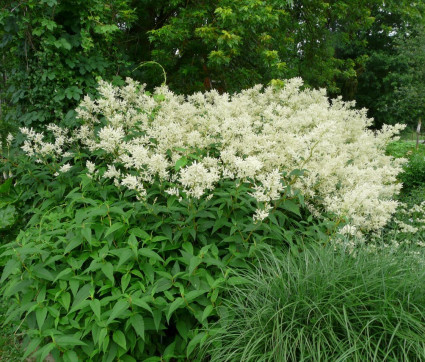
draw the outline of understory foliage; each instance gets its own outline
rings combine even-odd
[[[417,150],[416,147],[415,142],[403,142],[393,142],[388,145],[387,153],[395,157],[408,159],[408,162],[404,165],[403,170],[399,175],[399,179],[403,184],[403,192],[409,192],[419,187],[425,183],[425,146],[421,143]]]
[[[422,250],[418,255],[383,251],[371,254],[362,249],[354,256],[339,248],[308,246],[298,254],[288,253],[282,257],[271,252],[262,254],[259,265],[241,275],[246,282],[242,285],[229,289],[229,296],[219,309],[220,321],[210,329],[211,338],[204,347],[204,357],[208,356],[210,361],[301,361],[306,360],[319,361],[323,360],[344,361],[423,360],[425,356],[425,324],[423,284],[425,280],[425,272]]]
[[[34,356],[42,362],[49,352],[59,361],[113,361],[118,357],[123,361],[139,361],[151,357],[150,361],[177,359],[184,360],[208,335],[199,328],[205,328],[217,318],[216,308],[221,302],[221,290],[226,286],[237,284],[240,278],[233,276],[232,270],[245,266],[265,243],[282,247],[282,240],[297,242],[312,238],[327,242],[334,228],[332,224],[306,223],[300,216],[305,213],[298,198],[283,197],[280,205],[275,208],[273,222],[253,224],[252,215],[256,206],[245,184],[235,188],[233,182],[222,182],[214,191],[214,196],[208,200],[178,200],[176,196],[164,193],[159,183],[155,183],[142,201],[137,200],[137,192],[120,190],[107,180],[95,181],[86,176],[82,167],[66,175],[50,176],[39,166],[32,169],[32,175],[25,176],[20,173],[19,191],[23,184],[39,194],[33,200],[32,217],[14,241],[2,246],[1,259],[7,260],[1,278],[3,298],[12,298],[5,325],[20,319],[23,323],[15,328],[25,335],[25,357],[35,351]]]

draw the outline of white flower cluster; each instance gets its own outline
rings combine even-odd
[[[281,89],[257,86],[231,96],[213,91],[184,97],[175,94],[165,87],[157,88],[153,96],[145,92],[143,86],[129,78],[121,89],[101,81],[99,90],[102,97],[95,101],[86,96],[76,111],[84,124],[73,133],[72,142],[90,151],[103,151],[108,164],[103,177],[112,178],[115,184],[137,190],[142,197],[150,184],[156,180],[171,182],[168,193],[178,195],[183,192],[192,197],[199,198],[211,191],[221,179],[238,179],[252,184],[252,195],[261,204],[254,218],[258,222],[267,217],[272,202],[279,199],[285,189],[282,176],[296,169],[307,169],[304,177],[293,177],[293,186],[301,190],[312,210],[323,209],[349,219],[356,231],[376,230],[384,226],[396,209],[398,203],[392,199],[402,186],[395,181],[404,161],[385,155],[385,146],[403,126],[386,126],[376,134],[368,129],[372,121],[366,117],[366,110],[355,110],[352,103],[347,103],[339,99],[329,101],[324,90],[301,90],[303,80],[297,78],[287,81],[285,88]],[[22,148],[30,155],[48,153],[55,155],[64,152],[63,146],[68,144],[67,132],[51,127],[56,143],[43,143],[43,136],[27,129],[22,129],[28,139]],[[179,161],[195,153],[199,156],[196,162],[189,162],[183,167],[177,167]],[[95,165],[89,163],[88,174],[95,174]],[[354,229],[346,229],[351,234]]]
[[[398,212],[405,216],[403,221],[395,218],[394,222],[398,225],[398,231],[405,233],[411,233],[413,234],[425,229],[425,200],[419,204],[415,204],[409,208],[406,204],[401,204],[399,207]]]

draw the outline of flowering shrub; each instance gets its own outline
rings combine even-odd
[[[310,209],[318,216],[325,211],[350,220],[352,230],[370,231],[382,228],[396,209],[398,203],[392,199],[402,186],[395,182],[405,159],[395,159],[384,154],[386,145],[403,126],[387,126],[375,134],[366,128],[372,124],[365,111],[352,109],[352,104],[338,99],[329,102],[323,90],[302,90],[302,81],[297,78],[288,81],[285,87],[279,89],[271,87],[263,89],[259,86],[244,91],[231,97],[227,94],[221,95],[214,91],[185,97],[176,95],[164,87],[158,88],[152,96],[137,82],[127,78],[127,84],[120,88],[101,81],[99,90],[101,97],[95,101],[86,96],[77,111],[82,123],[74,132],[51,125],[47,128],[54,136],[50,143],[47,135],[25,128],[21,130],[26,137],[23,150],[37,162],[58,164],[55,174],[65,173],[74,165],[73,157],[85,157],[88,177],[112,179],[116,186],[136,191],[140,200],[144,198],[155,180],[159,180],[164,191],[179,197],[207,198],[220,180],[236,180],[250,185],[252,195],[259,204],[253,218],[257,221],[265,220],[273,206],[285,191],[284,178],[301,191]],[[307,169],[302,178],[292,172]],[[106,170],[98,166],[106,162]]]
[[[165,88],[158,88],[152,96],[131,79],[121,89],[102,82],[99,89],[102,96],[96,101],[86,97],[77,110],[82,124],[72,131],[51,124],[44,134],[24,127],[23,155],[16,154],[11,136],[7,140],[8,155],[4,154],[2,170],[7,179],[0,187],[0,210],[7,208],[14,214],[0,229],[17,230],[19,235],[1,248],[0,263],[4,267],[0,280],[2,296],[12,299],[6,323],[16,320],[27,337],[26,355],[33,354],[42,361],[49,352],[57,359],[110,361],[118,358],[125,361],[144,360],[157,361],[190,358],[196,348],[206,340],[208,325],[217,319],[224,289],[241,281],[232,272],[255,262],[255,254],[269,244],[276,249],[308,241],[327,243],[349,218],[351,230],[372,230],[383,226],[398,204],[390,198],[401,187],[393,182],[403,163],[384,154],[385,144],[400,127],[386,128],[375,136],[367,130],[368,121],[364,112],[351,109],[351,105],[338,100],[330,104],[322,91],[300,90],[302,82],[295,78],[283,88],[253,88],[231,97],[213,92],[185,97],[175,95]]]
[[[303,172],[262,168],[259,159],[239,156],[233,163],[225,161],[225,146],[218,136],[207,143],[199,114],[199,125],[191,138],[178,129],[190,121],[184,118],[166,123],[163,107],[170,107],[167,102],[175,102],[176,113],[166,112],[170,116],[179,116],[178,107],[184,108],[183,100],[161,89],[152,98],[136,83],[129,81],[127,88],[120,90],[102,83],[104,98],[94,101],[86,99],[79,110],[82,126],[72,132],[50,124],[47,135],[25,128],[24,155],[18,153],[10,136],[2,159],[5,182],[0,183],[0,210],[14,213],[0,229],[7,232],[9,241],[0,248],[0,292],[3,298],[10,298],[6,324],[16,322],[16,329],[25,335],[25,357],[32,355],[42,361],[50,352],[56,360],[72,361],[81,360],[165,361],[192,358],[194,351],[208,336],[204,330],[216,319],[224,288],[241,282],[233,273],[234,269],[247,268],[265,244],[278,248],[309,241],[327,243],[335,232],[340,220],[330,221],[325,217],[317,222],[305,207],[303,195],[293,187]]]

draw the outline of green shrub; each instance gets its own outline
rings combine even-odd
[[[418,150],[416,150],[415,142],[397,141],[399,142],[394,142],[388,145],[387,153],[395,157],[399,158],[403,157],[408,159],[408,163],[405,164],[403,168],[403,172],[398,175],[399,179],[403,184],[403,191],[408,192],[421,185],[425,184],[425,146],[421,144]]]
[[[423,288],[425,281],[424,253],[416,254],[382,252],[378,254],[359,250],[354,257],[332,247],[309,247],[298,254],[288,253],[283,257],[269,253],[263,257],[259,267],[241,275],[246,280],[245,284],[231,289],[220,310],[221,320],[208,332],[213,336],[207,342],[203,353],[212,361],[342,361],[425,360],[425,295]]]
[[[403,183],[403,190],[411,190],[421,185],[425,184],[425,152],[414,152],[409,158],[409,162],[405,166],[403,172],[399,175],[400,179]]]
[[[3,298],[11,298],[5,325],[16,322],[19,332],[25,334],[26,356],[32,354],[42,361],[49,352],[59,361],[111,361],[117,359],[124,361],[140,361],[150,357],[150,361],[184,360],[208,336],[202,330],[217,318],[216,307],[221,304],[221,290],[240,281],[231,272],[236,268],[247,267],[263,244],[284,246],[284,239],[288,244],[310,239],[327,241],[334,227],[332,222],[315,223],[303,205],[302,197],[288,187],[268,219],[255,224],[253,218],[257,205],[246,184],[222,180],[214,190],[212,197],[198,200],[178,197],[164,192],[165,185],[155,181],[143,201],[137,199],[137,191],[119,188],[107,179],[89,176],[84,166],[87,156],[74,156],[74,167],[66,173],[52,175],[52,164],[32,163],[26,158],[17,159],[12,182],[8,182],[8,197],[21,215],[11,227],[21,226],[18,237],[1,248],[0,263],[5,264],[1,278]],[[100,165],[99,173],[106,169]]]

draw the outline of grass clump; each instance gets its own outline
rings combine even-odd
[[[377,254],[360,250],[354,255],[329,247],[309,247],[298,253],[286,253],[282,258],[272,254],[261,257],[259,266],[243,274],[245,283],[230,291],[221,311],[221,319],[209,332],[211,336],[204,349],[204,356],[213,361],[318,361],[324,360],[341,361],[425,360],[425,294],[423,288],[425,281],[425,266],[422,253],[394,253],[383,251]]]

